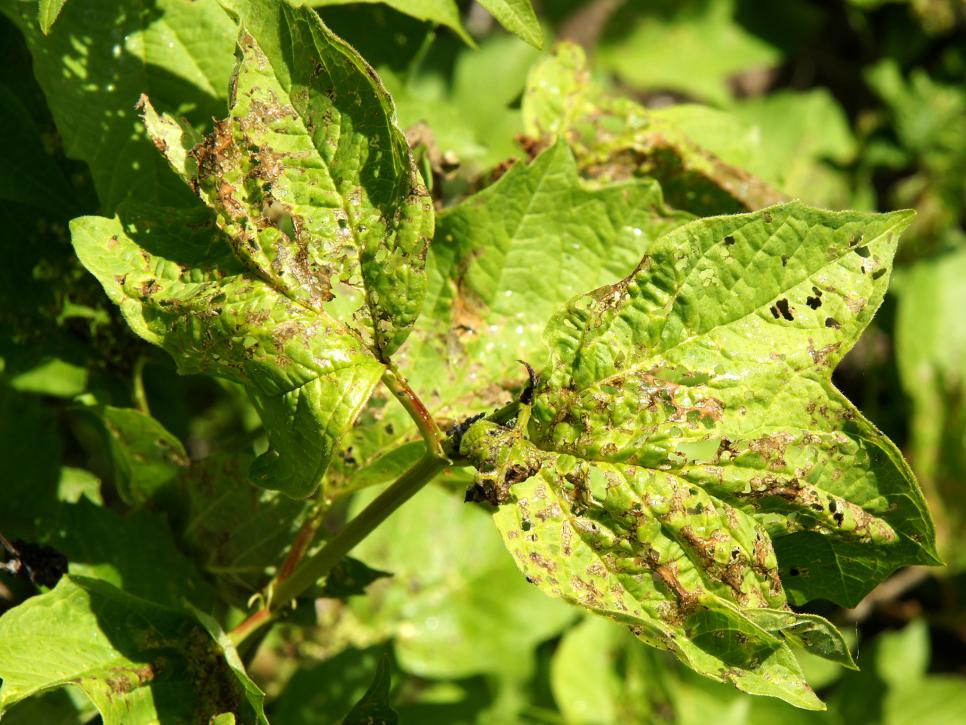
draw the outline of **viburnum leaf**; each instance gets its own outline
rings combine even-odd
[[[742,212],[758,209],[782,201],[782,196],[764,182],[745,171],[727,163],[694,141],[674,123],[675,110],[649,110],[627,98],[610,96],[592,82],[583,50],[573,43],[560,43],[549,57],[531,71],[522,105],[526,134],[545,142],[561,137],[570,143],[583,175],[606,180],[621,180],[638,176],[651,176],[660,182],[666,198],[671,205],[701,215]]]
[[[695,670],[751,693],[773,695],[805,708],[822,706],[802,677],[789,644],[848,665],[852,661],[836,629],[817,616],[794,614],[787,605],[822,597],[850,607],[892,570],[904,565],[937,563],[933,527],[917,484],[897,449],[830,384],[831,372],[881,304],[899,232],[910,222],[911,213],[824,212],[794,202],[750,214],[702,219],[675,229],[651,245],[631,276],[572,300],[546,328],[553,357],[530,407],[523,405],[516,427],[482,420],[465,432],[461,450],[478,468],[478,488],[500,508],[495,520],[520,567],[542,590],[629,625],[643,641],[670,650]]]
[[[27,601],[0,617],[0,712],[29,696],[64,685],[78,685],[97,708],[106,725],[147,722],[206,722],[222,713],[232,713],[237,723],[267,723],[262,710],[263,695],[244,673],[236,653],[224,636],[216,638],[187,613],[126,594],[108,583],[82,577],[65,576],[55,589]]]
[[[339,437],[349,427],[383,372],[383,367],[352,331],[325,313],[304,307],[249,273],[232,253],[207,213],[150,208],[146,218],[140,210],[125,208],[119,218],[81,217],[71,223],[74,246],[83,264],[96,276],[137,334],[171,353],[182,373],[212,373],[245,386],[265,425],[271,448],[252,465],[251,475],[258,484],[296,496],[307,496],[317,485]]]
[[[271,449],[253,463],[252,476],[260,485],[304,497],[317,486],[340,436],[348,429],[379,379],[389,356],[407,336],[420,308],[425,288],[425,253],[433,227],[433,209],[410,156],[404,136],[395,124],[391,99],[360,56],[325,27],[314,12],[273,2],[233,2],[241,21],[239,62],[229,100],[230,116],[203,140],[186,123],[159,114],[143,99],[145,125],[159,150],[214,212],[222,234],[200,215],[125,207],[119,219],[83,218],[71,224],[79,258],[98,278],[138,334],[172,353],[182,372],[205,372],[238,382],[246,387],[268,430]]]
[[[574,156],[562,141],[547,149],[529,164],[518,163],[492,185],[441,214],[427,265],[428,290],[422,314],[410,338],[395,361],[433,413],[447,423],[470,411],[506,404],[526,380],[526,372],[515,360],[523,359],[538,367],[547,362],[549,352],[541,336],[546,323],[565,301],[589,288],[617,280],[635,264],[649,244],[665,232],[692,219],[691,215],[666,208],[659,185],[649,178],[598,187],[580,180]],[[400,406],[372,406],[368,412],[379,418],[381,425],[360,427],[346,443],[353,446],[352,459],[365,467],[373,450],[392,450],[409,429]],[[393,433],[379,434],[388,425]]]
[[[158,116],[148,100],[143,101],[147,131],[175,169],[215,213],[235,253],[258,276],[279,291],[312,310],[323,310],[366,335],[377,357],[384,361],[403,342],[418,314],[425,288],[424,263],[434,221],[432,204],[413,163],[404,134],[395,124],[392,101],[372,70],[355,50],[328,30],[313,11],[278,3],[238,1],[234,5],[242,20],[239,42],[241,58],[232,80],[228,118],[215,124],[214,130],[202,139],[187,125],[167,116]]]

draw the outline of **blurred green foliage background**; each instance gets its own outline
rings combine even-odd
[[[251,666],[270,696],[274,724],[336,722],[367,689],[381,652],[393,655],[393,701],[404,723],[774,723],[966,723],[966,209],[966,3],[961,0],[679,0],[546,0],[534,3],[547,43],[566,38],[585,47],[597,83],[661,112],[697,142],[726,162],[750,171],[788,196],[829,208],[915,209],[919,216],[903,238],[890,295],[869,330],[836,372],[836,382],[860,409],[899,444],[929,495],[947,568],[898,571],[854,611],[816,606],[851,638],[862,672],[806,659],[802,665],[830,711],[811,714],[705,681],[606,622],[584,618],[526,586],[483,510],[463,505],[456,480],[431,487],[398,512],[354,553],[371,567],[394,573],[371,584],[365,597],[326,599],[294,615],[300,625],[277,629]],[[83,213],[109,213],[136,185],[157,184],[156,196],[177,204],[178,184],[168,194],[159,154],[131,129],[136,96],[149,84],[154,99],[202,126],[222,114],[230,63],[200,69],[193,83],[165,51],[164,14],[180,12],[178,2],[70,2],[59,21],[83,28],[110,27],[115,42],[98,41],[73,54],[20,19],[21,3],[5,0],[0,18],[0,213],[2,260],[0,275],[0,531],[54,544],[69,554],[73,570],[115,579],[144,595],[164,599],[164,578],[144,570],[143,559],[118,560],[113,552],[138,531],[181,588],[196,572],[181,568],[185,550],[201,560],[210,575],[219,565],[205,536],[172,538],[163,517],[192,516],[193,502],[170,506],[158,500],[132,514],[128,491],[159,488],[195,459],[217,469],[219,451],[259,440],[258,418],[238,390],[206,378],[178,377],[169,358],[134,338],[70,249],[66,222]],[[320,15],[374,65],[393,96],[441,207],[486,184],[512,159],[528,156],[519,104],[528,73],[543,53],[505,32],[473,2],[410,4],[444,9],[414,18],[387,4],[321,2]],[[11,710],[10,723],[89,722],[93,714],[82,698],[67,690]],[[257,561],[233,523],[260,503],[243,497],[228,502],[217,542]],[[155,428],[117,438],[138,425],[116,409],[145,405],[170,434],[166,456],[158,458]],[[292,520],[274,509],[282,528],[262,520],[251,525],[276,537],[256,542],[271,556],[286,545]],[[157,60],[109,65],[137,32]],[[236,594],[254,590],[244,566],[219,580]],[[208,42],[223,45],[230,61],[233,36],[212,26]],[[69,82],[60,77],[65,58],[85,69]],[[21,595],[4,579],[0,609]],[[210,596],[208,581],[197,582],[198,597]]]

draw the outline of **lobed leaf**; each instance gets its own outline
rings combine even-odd
[[[599,187],[581,181],[573,155],[564,143],[557,143],[528,164],[516,164],[495,183],[441,215],[428,263],[428,290],[423,312],[411,338],[395,358],[398,366],[434,413],[444,421],[457,421],[465,412],[505,404],[524,383],[526,374],[516,361],[523,358],[539,368],[547,361],[549,352],[541,333],[554,312],[570,298],[591,286],[614,281],[636,262],[649,244],[663,233],[691,219],[691,215],[666,208],[658,185],[650,178]],[[353,450],[341,458],[359,462],[359,466],[341,466],[346,472],[374,467],[365,474],[398,469],[377,457],[397,447],[409,430],[401,410],[374,401],[348,443]]]
[[[752,693],[772,694],[804,707],[819,707],[788,648],[791,643],[848,665],[852,661],[836,630],[819,617],[793,614],[786,605],[822,597],[853,606],[872,586],[900,565],[937,562],[932,525],[916,482],[897,450],[830,383],[831,370],[855,341],[882,300],[899,232],[909,223],[910,214],[823,213],[794,202],[748,215],[703,219],[678,228],[651,245],[635,271],[623,280],[572,300],[547,326],[553,358],[533,401],[532,418],[509,430],[494,423],[478,422],[464,436],[461,449],[480,470],[480,488],[502,506],[495,519],[519,565],[543,590],[629,625],[642,640],[672,651],[693,669]]]

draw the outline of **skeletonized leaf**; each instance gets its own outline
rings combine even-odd
[[[385,360],[403,342],[418,314],[425,287],[425,254],[433,229],[433,207],[415,168],[404,135],[395,124],[393,103],[375,74],[357,52],[330,31],[312,10],[274,3],[236,2],[242,25],[239,41],[241,58],[231,84],[228,118],[215,124],[215,129],[202,140],[185,124],[157,114],[147,100],[143,100],[147,130],[173,167],[215,213],[235,253],[255,274],[283,294],[314,310],[323,310],[365,335],[379,360]]]
[[[761,208],[782,200],[781,195],[757,178],[725,162],[698,144],[674,125],[673,116],[661,111],[651,111],[628,99],[608,96],[591,81],[583,49],[571,43],[561,43],[546,60],[532,70],[523,99],[524,124],[528,134],[542,140],[563,138],[571,145],[583,174],[606,180],[620,180],[638,176],[651,176],[660,182],[666,198],[673,206],[701,215],[742,212]]]
[[[106,583],[81,577],[64,577],[54,590],[30,599],[0,618],[0,711],[36,693],[70,684],[78,685],[96,706],[106,725],[140,722],[204,722],[223,713],[232,713],[238,723],[265,723],[260,694],[238,665],[237,656],[226,641],[218,642],[188,614],[131,596]]]
[[[353,421],[384,370],[353,332],[324,312],[305,307],[280,293],[267,283],[250,275],[234,257],[206,214],[151,209],[151,216],[165,221],[153,221],[136,210],[124,210],[121,218],[81,217],[71,223],[75,249],[83,264],[96,276],[137,334],[171,353],[182,373],[210,373],[244,385],[265,424],[271,448],[252,465],[251,475],[258,484],[296,496],[307,496],[318,484],[338,439]]]
[[[899,232],[909,223],[910,214],[825,213],[794,202],[752,214],[698,220],[655,241],[630,277],[573,300],[547,327],[553,357],[525,430],[478,422],[463,438],[463,449],[480,471],[480,485],[501,507],[496,521],[519,564],[542,589],[631,626],[642,640],[670,650],[697,671],[754,693],[775,695],[803,707],[820,707],[788,649],[789,642],[845,664],[851,660],[836,630],[819,617],[792,614],[785,602],[825,598],[850,606],[897,566],[936,562],[933,528],[918,486],[897,450],[830,384],[831,371],[868,323],[883,297]]]

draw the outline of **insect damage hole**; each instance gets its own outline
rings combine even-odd
[[[817,287],[813,286],[812,289],[812,295],[806,298],[806,303],[808,307],[815,310],[822,306],[822,292]]]
[[[795,317],[787,299],[782,298],[769,308],[771,313],[775,319],[779,319],[781,317],[788,321],[793,321]]]

